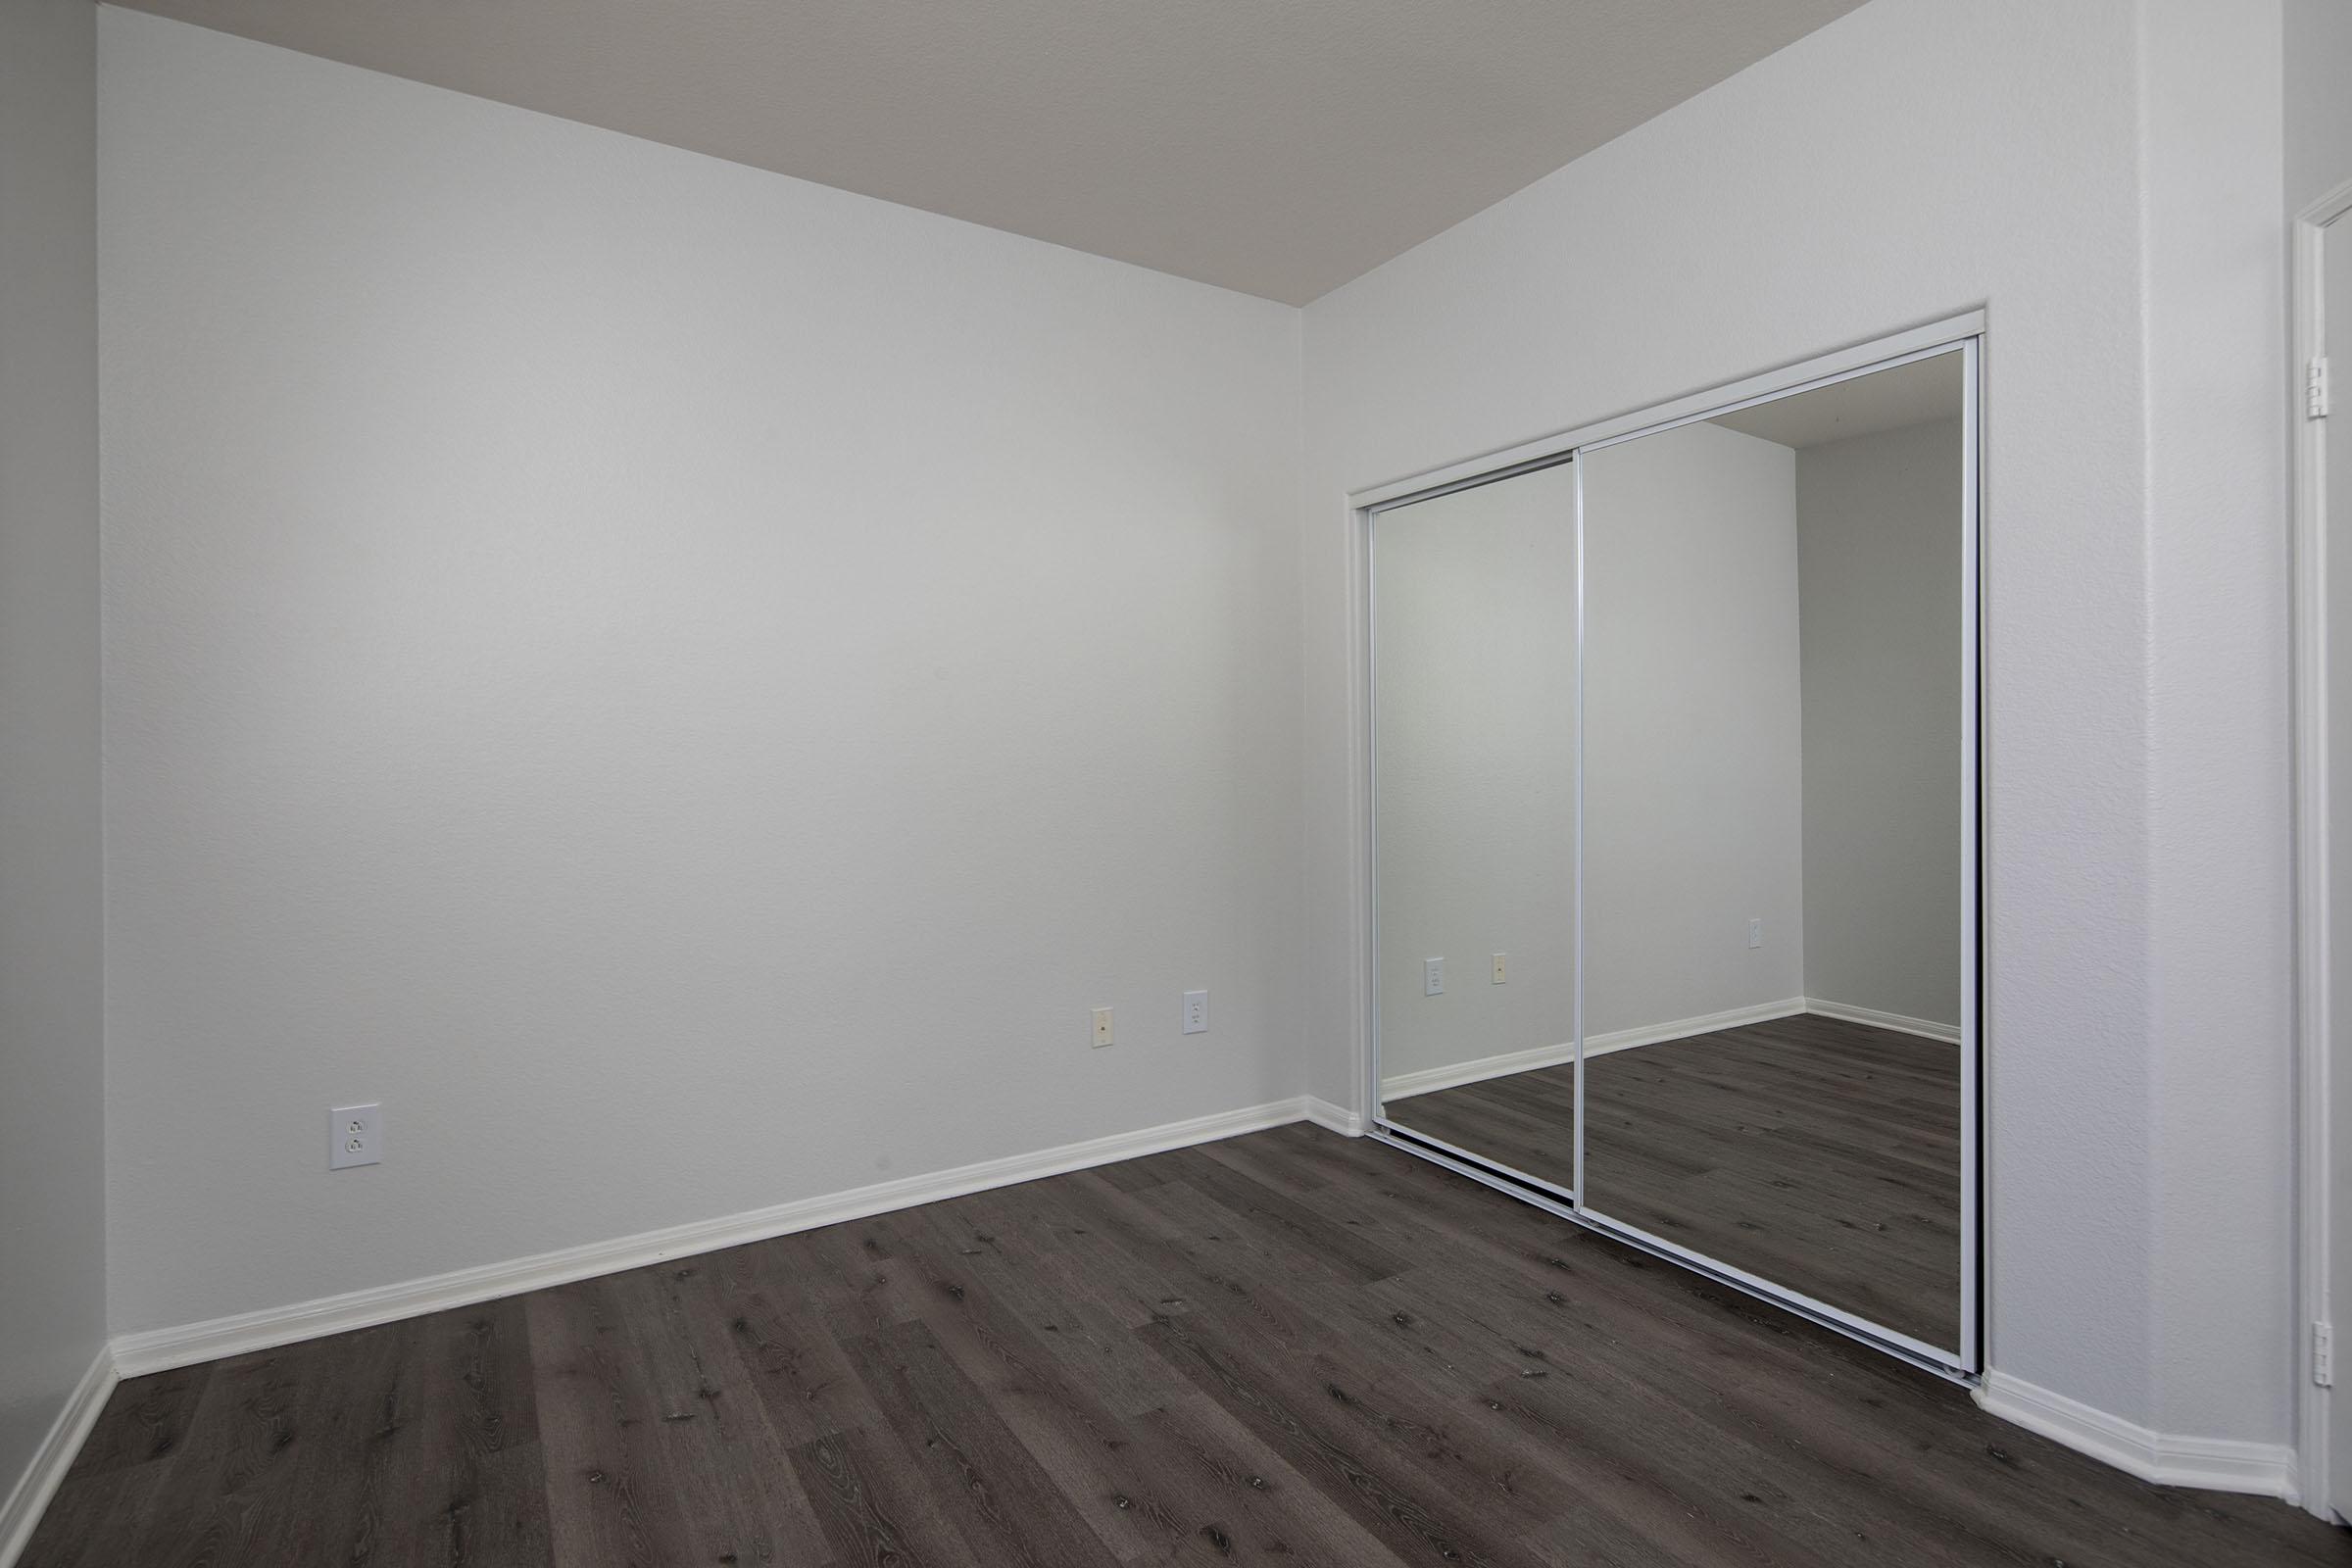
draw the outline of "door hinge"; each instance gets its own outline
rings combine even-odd
[[[2329,392],[2328,360],[2325,356],[2312,358],[2307,364],[2306,394],[2306,414],[2308,418],[2316,419],[2328,417],[2330,401]]]
[[[2312,1381],[2319,1387],[2332,1387],[2332,1326],[2326,1322],[2313,1322],[2312,1327]]]

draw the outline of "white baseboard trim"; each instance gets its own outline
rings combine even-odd
[[[336,1296],[185,1325],[118,1336],[113,1360],[123,1377],[138,1376],[474,1303],[982,1191],[1310,1119],[1340,1132],[1360,1132],[1351,1113],[1310,1097],[1300,1097],[774,1205],[757,1210]]]
[[[1363,1118],[1354,1111],[1318,1097],[1302,1097],[1303,1119],[1349,1138],[1361,1136],[1365,1130]]]
[[[1380,1087],[1380,1100],[1389,1102],[1476,1082],[1573,1062],[1574,1047],[1572,1042],[1468,1060],[1385,1078]]]
[[[1381,1088],[1384,1102],[1480,1081],[1573,1062],[1575,1052],[1573,1041],[1455,1063],[1385,1079]],[[1585,1053],[1588,1057],[1789,1016],[1809,1010],[1805,998],[1791,998],[1714,1013],[1587,1037]]]
[[[1984,1410],[2154,1484],[2274,1496],[2295,1503],[2298,1492],[2294,1449],[2287,1445],[2163,1434],[1998,1371],[1988,1371],[1973,1396]]]
[[[1731,1028],[1794,1016],[1809,1009],[1804,998],[1790,998],[1680,1020],[1606,1033],[1587,1038],[1585,1052],[1588,1057],[1635,1048],[1673,1041]]]
[[[91,1431],[120,1378],[111,1347],[102,1345],[57,1416],[25,1469],[0,1505],[0,1568],[12,1568],[28,1543],[38,1521]]]
[[[1823,1016],[1953,1044],[1961,1042],[1959,1025],[1917,1018],[1841,1003],[1807,997],[1804,1005],[1806,1010]]]

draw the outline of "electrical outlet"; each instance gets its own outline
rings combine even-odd
[[[1183,996],[1182,1033],[1193,1034],[1206,1032],[1208,1028],[1208,993],[1204,990],[1185,992]]]
[[[1763,940],[1763,923],[1760,917],[1751,917],[1747,924],[1747,947],[1751,949],[1761,948]]]
[[[1114,1045],[1113,1009],[1108,1006],[1093,1008],[1093,1045],[1099,1049]]]
[[[1444,993],[1444,957],[1425,958],[1424,979],[1424,996],[1437,996]]]
[[[379,1163],[382,1157],[383,1114],[379,1103],[330,1108],[329,1169],[338,1169]]]
[[[1492,983],[1497,985],[1506,984],[1506,954],[1496,953],[1492,956]]]

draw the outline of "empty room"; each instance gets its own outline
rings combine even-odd
[[[0,1568],[667,1568],[671,1565],[2187,1565],[2352,1564],[2352,1396],[2334,1394],[2352,1299],[2352,5],[2342,0],[0,0]]]

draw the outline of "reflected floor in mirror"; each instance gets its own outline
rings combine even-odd
[[[1588,1201],[1592,1210],[1936,1346],[1952,1347],[1958,1339],[1961,1109],[1958,1046],[1809,1013],[1589,1057]],[[1387,1112],[1403,1126],[1522,1170],[1558,1175],[1573,1136],[1574,1067],[1568,1063],[1491,1079],[1396,1101]]]

